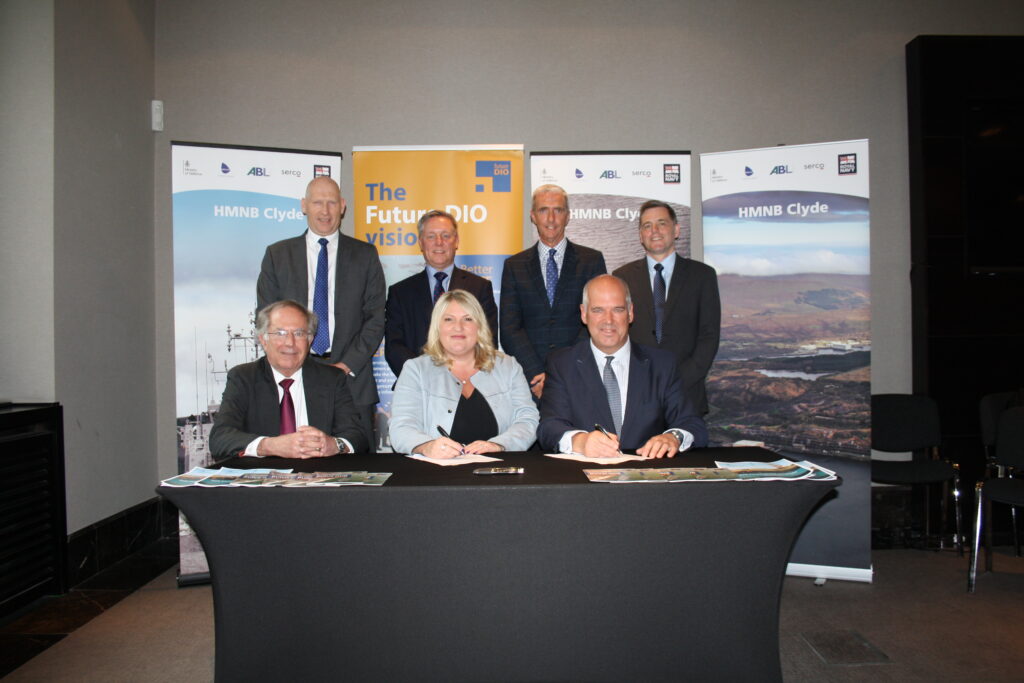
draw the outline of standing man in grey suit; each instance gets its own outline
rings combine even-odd
[[[425,213],[418,222],[418,241],[426,263],[425,269],[389,287],[386,305],[385,358],[397,378],[400,374],[405,362],[420,355],[427,340],[429,325],[434,304],[444,292],[461,289],[473,294],[481,305],[493,338],[497,335],[497,309],[490,280],[455,266],[454,259],[459,243],[458,227],[455,218],[449,213],[438,210],[432,210]]]
[[[257,285],[257,308],[261,309],[273,301],[291,299],[311,308],[321,322],[310,352],[312,358],[339,368],[348,375],[351,392],[371,451],[375,442],[373,427],[374,408],[379,399],[372,367],[372,358],[380,344],[384,330],[385,281],[382,267],[375,246],[341,234],[339,228],[346,206],[336,182],[324,175],[309,182],[301,207],[307,219],[308,229],[304,235],[280,241],[267,247]]]
[[[645,258],[621,266],[613,273],[627,283],[632,293],[635,319],[630,329],[630,337],[635,342],[667,350],[675,354],[687,397],[701,416],[709,411],[705,382],[719,345],[721,308],[716,271],[706,264],[679,256],[674,250],[674,241],[681,233],[674,209],[665,202],[650,200],[641,205],[639,217],[639,237],[646,253]]]
[[[535,397],[540,400],[544,389],[546,357],[551,351],[570,346],[587,337],[587,330],[580,321],[579,309],[584,285],[593,277],[607,272],[603,255],[599,251],[572,243],[564,235],[569,219],[569,204],[567,194],[560,186],[549,184],[538,187],[533,193],[530,219],[537,229],[539,240],[534,246],[505,260],[500,299],[500,340],[503,350],[516,358],[522,367]]]

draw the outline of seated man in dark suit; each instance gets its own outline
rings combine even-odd
[[[540,400],[544,391],[546,357],[552,351],[569,346],[586,337],[586,328],[580,324],[578,313],[583,287],[592,277],[608,272],[602,252],[569,241],[564,234],[570,217],[567,192],[558,185],[540,185],[533,193],[530,219],[537,229],[539,241],[529,248],[506,259],[503,270],[500,297],[500,342],[504,351],[519,362],[535,397]]]
[[[538,440],[546,452],[577,452],[589,457],[613,457],[622,449],[633,450],[647,458],[671,457],[692,446],[707,446],[707,429],[684,393],[675,356],[670,352],[630,342],[628,328],[634,316],[628,286],[616,276],[602,275],[591,280],[584,289],[581,316],[591,337],[548,357],[546,385],[541,403],[541,418]]]
[[[242,455],[308,458],[327,456],[339,453],[367,451],[368,445],[348,386],[346,373],[333,366],[318,363],[307,356],[317,328],[316,316],[296,301],[286,300],[267,305],[257,314],[256,333],[266,355],[255,362],[238,365],[229,371],[221,405],[209,438],[210,452],[216,459]]]
[[[423,214],[418,223],[419,245],[426,263],[425,269],[391,286],[388,291],[385,313],[385,359],[397,378],[405,362],[420,355],[427,340],[427,333],[434,303],[445,291],[461,289],[473,294],[481,305],[493,335],[497,334],[498,313],[490,280],[455,266],[454,260],[459,244],[458,225],[451,214],[438,210],[433,210]]]

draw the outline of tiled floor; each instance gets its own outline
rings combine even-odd
[[[141,550],[76,586],[66,595],[43,599],[0,623],[0,677],[5,676],[33,657],[117,603],[125,597],[177,563],[178,559],[178,538],[164,538]]]

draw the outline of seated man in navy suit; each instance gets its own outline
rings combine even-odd
[[[433,210],[423,214],[418,223],[418,241],[426,263],[425,269],[389,287],[385,311],[385,358],[393,373],[398,376],[406,361],[419,356],[425,343],[434,302],[446,291],[462,289],[474,295],[482,307],[492,334],[496,338],[497,333],[498,313],[490,280],[455,266],[454,260],[459,244],[458,226],[452,214],[437,210]]]
[[[625,448],[647,458],[671,457],[692,446],[707,446],[707,429],[684,392],[674,353],[630,342],[629,326],[633,318],[632,304],[628,287],[620,278],[601,274],[589,281],[584,289],[580,315],[591,337],[549,355],[538,437],[545,452],[580,453],[589,457],[613,457]]]
[[[269,304],[257,314],[256,333],[266,355],[255,362],[238,365],[229,371],[221,405],[210,434],[209,442],[211,454],[217,459],[241,455],[310,458],[365,451],[369,445],[362,429],[345,373],[339,368],[314,361],[308,353],[317,328],[317,317],[298,302],[287,300]]]

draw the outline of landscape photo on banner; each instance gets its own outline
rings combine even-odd
[[[307,184],[316,176],[328,176],[340,182],[341,153],[182,142],[172,142],[172,209],[174,268],[176,403],[179,472],[211,464],[207,437],[221,400],[227,371],[236,365],[254,360],[262,354],[254,333],[257,280],[265,248],[273,242],[303,234],[307,223],[299,205]],[[190,528],[182,524],[180,576],[207,572],[205,557]]]
[[[455,265],[492,281],[496,303],[500,294],[501,275],[505,258],[521,250],[523,223],[523,146],[514,144],[481,145],[353,147],[353,228],[355,237],[373,244],[380,255],[388,287],[424,269],[424,259],[419,247],[417,222],[425,212],[436,209],[451,213],[458,223],[459,243]],[[389,451],[388,431],[394,375],[386,362],[383,342],[372,362],[380,400],[375,420],[379,451]]]
[[[762,445],[793,461],[808,460],[838,473],[844,483],[807,520],[792,550],[787,574],[861,581],[872,580],[870,545],[870,357],[869,160],[867,139],[701,155],[702,219],[705,262],[717,269],[722,308],[720,347],[708,379],[710,412],[707,418],[712,445]]]
[[[749,439],[786,453],[868,457],[870,453],[870,306],[868,156],[866,140],[701,155],[704,260],[717,269],[723,310],[720,348],[708,382],[713,412],[708,416],[714,443],[727,444]]]
[[[608,273],[624,264],[645,257],[638,231],[639,207],[647,200],[654,199],[666,202],[675,210],[680,227],[680,234],[675,243],[675,251],[684,258],[691,258],[691,155],[685,151],[649,152],[535,152],[531,153],[531,192],[545,183],[559,185],[568,192],[570,203],[570,218],[565,235],[573,242],[599,250],[604,254]]]

